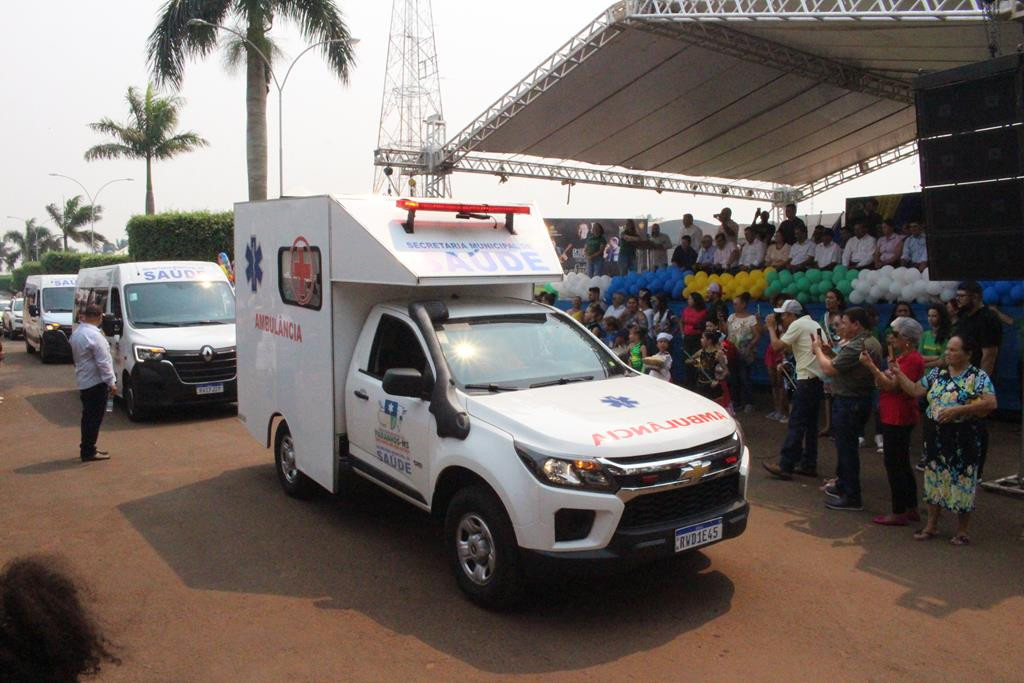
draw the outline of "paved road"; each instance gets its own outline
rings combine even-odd
[[[78,405],[70,365],[42,365],[15,343],[0,371],[0,562],[31,551],[62,554],[87,587],[91,602],[124,662],[99,677],[107,681],[256,681],[484,679],[553,675],[570,680],[788,679],[889,680],[1021,680],[1020,638],[1024,630],[1024,502],[982,492],[972,547],[955,549],[943,540],[915,544],[910,530],[873,527],[869,516],[885,508],[887,491],[879,457],[865,450],[866,513],[826,512],[811,482],[777,482],[755,472],[751,486],[753,513],[747,533],[735,541],[615,578],[571,580],[540,588],[522,608],[511,614],[489,614],[464,601],[446,570],[437,525],[419,512],[365,485],[346,501],[323,496],[307,504],[286,498],[277,486],[270,454],[249,438],[231,411],[175,414],[148,425],[132,425],[118,408],[104,426],[100,444],[112,451],[112,461],[84,464],[76,460]],[[754,414],[743,418],[757,457],[769,457],[781,437],[781,428]],[[1008,472],[1020,437],[1009,424],[995,425],[991,473]],[[823,442],[823,466],[833,467],[833,448]]]

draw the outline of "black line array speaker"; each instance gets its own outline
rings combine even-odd
[[[920,168],[930,274],[933,279],[948,280],[975,279],[1024,279],[1024,77],[1024,63],[1020,55],[1013,55],[919,77],[914,83],[916,106]]]

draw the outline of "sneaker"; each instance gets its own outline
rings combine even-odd
[[[777,420],[781,417],[780,413],[776,411],[772,411],[766,415],[766,418],[770,420]]]
[[[882,434],[876,434],[874,438],[877,453],[884,453],[884,442]]]
[[[836,484],[830,484],[823,487],[823,491],[827,497],[836,498],[842,498],[843,494],[839,490]]]
[[[865,445],[865,441],[864,437],[860,436],[862,437],[858,437],[858,448],[863,448]]]
[[[765,461],[762,464],[765,470],[767,471],[776,478],[787,481],[792,479],[792,473],[785,470],[779,465],[775,463]]]
[[[825,505],[828,509],[844,511],[857,511],[864,510],[861,501],[854,501],[846,496],[839,496],[841,497],[834,498],[830,497],[825,499]]]
[[[788,416],[782,415],[780,415],[777,419],[778,422],[782,424],[788,424],[789,420]]]

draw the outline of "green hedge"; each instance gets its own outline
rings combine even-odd
[[[87,268],[131,262],[135,260],[128,255],[122,254],[81,254],[80,263],[80,268]]]
[[[52,274],[64,274],[77,273],[80,267],[80,262],[83,254],[76,252],[52,251],[44,254],[40,260],[45,273]]]
[[[15,291],[22,291],[24,288],[25,280],[29,275],[44,274],[43,264],[37,261],[24,262],[21,266],[16,267],[12,272],[13,278],[13,287]]]
[[[129,251],[133,259],[139,261],[164,260],[192,260],[215,261],[220,252],[225,252],[233,259],[233,214],[229,212],[176,212],[150,215],[136,215],[131,218],[126,226],[129,242]]]
[[[0,292],[4,293],[13,292],[14,290],[13,285],[13,281],[14,277],[13,274],[0,274]]]

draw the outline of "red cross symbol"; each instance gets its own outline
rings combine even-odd
[[[291,259],[291,276],[293,283],[293,292],[299,305],[308,305],[312,298],[315,286],[312,257],[308,242],[304,237],[300,236],[294,240],[290,253]]]

